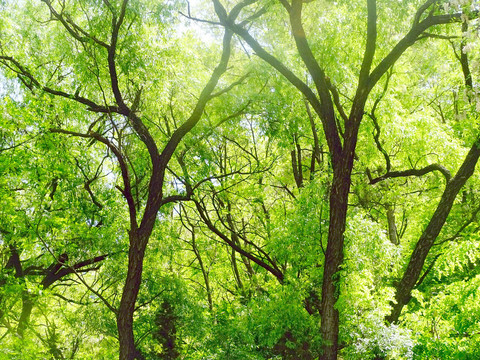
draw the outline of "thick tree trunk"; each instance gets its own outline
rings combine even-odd
[[[344,231],[345,231],[348,202],[348,197],[351,181],[352,161],[343,160],[343,163],[335,167],[330,198],[330,220],[327,249],[326,250],[323,279],[322,291],[321,310],[322,313],[321,328],[322,337],[325,344],[323,348],[324,352],[321,358],[323,360],[337,360],[338,344],[339,318],[338,312],[335,308],[335,304],[338,298],[337,279],[337,274],[343,261]]]
[[[133,330],[133,316],[136,302],[139,291],[142,276],[143,262],[148,236],[140,236],[138,231],[131,231],[130,236],[130,243],[128,269],[127,275],[117,316],[117,326],[119,337],[119,346],[120,350],[119,355],[119,360],[138,360],[143,358],[138,350],[136,349]]]

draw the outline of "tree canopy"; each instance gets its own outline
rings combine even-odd
[[[478,359],[480,355],[480,178],[476,167],[480,154],[480,89],[479,3],[475,0],[342,1],[321,0],[165,1],[135,0],[3,0],[0,9],[0,359],[325,359]]]

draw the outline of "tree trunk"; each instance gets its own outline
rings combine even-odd
[[[117,326],[119,337],[119,360],[138,360],[143,358],[139,351],[136,349],[133,330],[133,317],[136,300],[138,295],[141,282],[144,256],[148,238],[150,236],[141,236],[138,231],[130,231],[130,241],[128,271],[117,316]]]
[[[343,261],[344,231],[345,231],[348,202],[348,197],[351,181],[351,176],[353,156],[351,160],[343,159],[342,163],[335,167],[330,196],[330,220],[327,249],[326,249],[322,289],[321,312],[322,317],[321,324],[321,333],[324,342],[322,360],[337,360],[338,344],[339,315],[334,306],[338,298],[337,279],[337,274]]]

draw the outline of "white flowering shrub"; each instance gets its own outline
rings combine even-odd
[[[386,325],[380,320],[375,327],[368,327],[363,325],[359,326],[360,333],[357,334],[357,338],[353,344],[344,350],[343,355],[345,360],[370,359],[377,357],[384,357],[388,359],[402,360],[413,359],[414,354],[413,349],[415,345],[411,331],[400,327],[396,325]]]

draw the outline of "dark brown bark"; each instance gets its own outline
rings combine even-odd
[[[459,59],[464,77],[465,85],[467,89],[467,95],[468,97],[470,102],[472,101],[470,92],[473,88],[473,81],[472,76],[469,65],[468,56],[466,52],[462,50],[466,44],[466,40],[467,39],[463,38],[460,47],[461,45],[460,54],[460,59]],[[462,24],[462,30],[463,34],[466,34],[468,30],[468,22],[464,21]]]
[[[302,155],[302,151],[297,135],[295,140],[296,144],[297,161],[298,171],[298,179],[297,184],[299,188],[303,187],[303,172]]]
[[[291,160],[294,179],[298,188],[302,188],[303,186],[303,174],[302,161],[301,148],[299,143],[297,134],[294,134],[293,139],[294,140],[293,145],[292,143],[293,148],[291,152]]]
[[[480,156],[480,139],[477,139],[468,153],[456,175],[448,182],[437,207],[427,226],[418,241],[401,280],[396,287],[395,303],[392,308],[391,314],[385,319],[391,323],[397,322],[403,308],[409,301],[411,296],[411,292],[419,279],[423,267],[428,254],[444,225],[457,195],[466,182],[472,175],[476,165]]]
[[[321,308],[321,331],[322,337],[325,342],[324,351],[321,359],[328,360],[337,358],[338,346],[339,315],[335,305],[338,298],[338,294],[336,285],[338,278],[338,272],[343,261],[344,231],[345,231],[348,196],[351,180],[351,168],[346,163],[339,166],[334,170],[334,174],[330,196],[330,220],[327,247],[325,254],[325,258],[322,289]]]
[[[279,268],[275,261],[264,251],[261,248],[257,247],[257,249],[260,253],[259,257],[255,255],[251,252],[248,252],[236,243],[232,241],[230,237],[225,234],[213,224],[206,210],[204,205],[194,199],[195,204],[198,212],[203,221],[207,227],[233,249],[241,255],[245,257],[258,265],[276,277],[279,282],[283,284],[284,278],[284,274]]]
[[[453,180],[446,176],[447,184],[443,193],[440,201],[429,223],[418,241],[402,278],[396,287],[395,303],[392,306],[392,311],[386,319],[388,323],[397,322],[404,306],[409,302],[413,288],[420,285],[432,269],[439,255],[434,258],[427,269],[420,278],[420,275],[427,257],[431,248],[434,244],[444,225],[458,193],[467,181],[472,175],[474,171],[480,155],[480,138],[477,138]],[[461,64],[463,74],[466,88],[471,89],[473,85],[473,81],[469,67],[467,54],[461,51],[461,56],[456,55]],[[468,31],[468,24],[463,21],[462,26],[462,32]],[[461,45],[462,49],[465,43],[463,39]],[[467,100],[472,101],[469,94]]]
[[[305,97],[321,120],[332,160],[334,171],[330,200],[330,223],[324,271],[322,301],[322,333],[325,343],[323,359],[328,360],[336,359],[338,350],[338,313],[334,307],[337,297],[335,277],[343,261],[343,235],[345,228],[349,190],[358,130],[368,95],[377,82],[391,67],[407,48],[411,46],[426,29],[437,24],[445,24],[460,18],[460,14],[448,15],[423,15],[435,1],[429,0],[420,7],[411,30],[370,73],[375,53],[376,31],[376,0],[368,0],[367,42],[359,77],[359,82],[349,118],[345,120],[344,142],[342,146],[329,84],[324,71],[319,65],[307,41],[301,20],[301,15],[303,0],[281,1],[289,14],[292,31],[299,54],[314,82],[316,93],[281,62],[266,51],[248,32],[242,25],[234,23],[242,8],[255,1],[247,0],[235,5],[229,15],[218,0],[213,0],[218,17],[223,25],[243,38],[258,55],[288,79]],[[118,315],[118,323],[120,342],[120,359],[134,359],[139,356],[135,349],[133,334],[133,313],[141,279],[143,257],[158,211],[162,204],[162,191],[165,169],[177,146],[185,134],[193,128],[200,118],[220,75],[225,71],[229,53],[225,53],[226,43],[230,44],[231,35],[224,37],[224,52],[221,63],[202,92],[191,117],[175,131],[161,154],[147,129],[132,109],[126,105],[119,88],[115,62],[117,38],[125,15],[127,0],[123,0],[118,17],[113,10],[111,44],[104,43],[87,33],[80,33],[65,22],[61,22],[74,38],[81,43],[84,36],[108,50],[108,63],[111,80],[111,86],[117,106],[101,106],[76,94],[70,94],[40,85],[27,69],[10,57],[0,56],[0,62],[11,64],[23,83],[29,88],[39,88],[53,95],[71,99],[87,106],[92,111],[108,113],[115,112],[125,115],[129,120],[133,128],[148,149],[152,162],[152,173],[147,204],[138,228],[136,216],[129,204],[131,225],[128,273]],[[241,253],[266,269],[283,281],[283,273],[271,262],[266,262],[245,252],[228,239],[227,243]],[[128,173],[123,178],[125,188],[122,192],[128,201],[131,196]],[[115,153],[120,163],[122,157]]]
[[[371,186],[372,185],[390,178],[400,178],[412,176],[416,176],[419,177],[431,172],[436,171],[440,172],[445,178],[447,182],[451,180],[451,175],[449,171],[444,166],[437,164],[432,164],[420,169],[411,169],[400,171],[389,171],[383,175],[376,178],[369,178]]]
[[[367,42],[359,79],[359,83],[348,120],[345,125],[344,142],[340,160],[332,163],[334,171],[330,196],[330,220],[327,247],[325,255],[321,308],[322,312],[321,332],[324,342],[322,360],[336,360],[338,352],[339,313],[335,306],[338,297],[338,291],[337,284],[340,268],[343,262],[344,236],[348,205],[348,198],[351,182],[351,176],[358,137],[358,131],[363,115],[366,101],[368,96],[369,74],[375,52],[376,34],[376,0],[368,0]]]
[[[9,248],[10,252],[10,256],[5,267],[5,269],[9,269],[11,268],[15,269],[15,276],[16,278],[20,278],[24,276],[24,273],[20,259],[20,255],[18,250],[16,246],[10,244]]]
[[[160,154],[155,140],[141,119],[135,112],[140,99],[141,92],[137,93],[136,98],[131,107],[126,104],[120,89],[116,67],[116,50],[119,33],[125,17],[128,0],[123,0],[118,17],[116,11],[112,11],[112,30],[110,44],[100,44],[94,40],[98,44],[108,50],[108,65],[110,76],[111,89],[114,95],[117,106],[102,107],[87,99],[44,87],[23,67],[13,59],[6,57],[0,57],[0,61],[13,63],[18,73],[30,81],[29,88],[35,87],[43,89],[53,95],[65,97],[89,106],[88,110],[99,112],[115,112],[128,118],[130,125],[148,150],[152,164],[147,200],[139,225],[137,219],[137,205],[133,196],[128,167],[121,149],[104,137],[94,132],[86,134],[58,129],[50,130],[56,133],[62,133],[85,138],[92,138],[104,144],[115,154],[121,170],[124,188],[120,189],[128,204],[130,223],[129,238],[130,242],[127,275],[117,315],[117,327],[119,335],[119,356],[120,360],[142,359],[142,356],[135,346],[133,327],[133,315],[141,281],[144,257],[149,238],[153,230],[158,212],[162,205],[168,202],[188,199],[188,196],[179,196],[163,197],[163,186],[166,168],[179,143],[183,138],[199,121],[207,103],[212,97],[212,93],[221,77],[226,70],[230,55],[230,46],[233,34],[227,29],[223,39],[223,51],[218,65],[214,70],[209,80],[202,91],[189,118],[174,131]],[[81,40],[67,28],[73,37],[79,41]],[[236,8],[240,12],[241,6]]]
[[[163,195],[163,185],[166,168],[178,145],[183,138],[199,121],[207,103],[211,99],[211,95],[222,75],[226,70],[230,55],[230,48],[232,33],[226,29],[223,41],[223,52],[218,65],[214,70],[208,82],[205,86],[191,115],[183,124],[176,129],[160,155],[158,155],[157,147],[153,138],[139,117],[127,108],[126,110],[133,127],[144,143],[149,151],[152,163],[152,172],[150,180],[148,196],[144,212],[138,229],[134,214],[130,213],[132,227],[129,234],[130,245],[129,252],[128,270],[117,316],[117,327],[119,335],[119,360],[126,360],[142,359],[141,353],[136,349],[133,328],[133,317],[137,297],[139,292],[143,268],[143,262],[147,244],[154,227],[158,211],[165,202]],[[114,78],[112,74],[112,87],[114,87]],[[120,97],[116,95],[116,100],[121,101]]]
[[[119,360],[130,360],[141,359],[141,355],[135,346],[133,327],[133,316],[137,297],[139,292],[143,267],[143,263],[147,242],[151,232],[141,236],[138,231],[130,231],[130,244],[128,262],[128,269],[122,296],[118,310],[117,321],[117,326],[119,338],[120,352]]]

